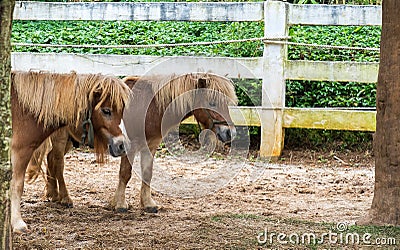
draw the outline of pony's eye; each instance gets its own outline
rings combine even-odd
[[[209,101],[209,106],[212,107],[216,107],[216,102],[215,101],[211,101],[210,103]]]
[[[107,116],[111,116],[111,112],[112,114],[111,109],[107,108],[102,108],[101,110],[103,114],[103,115]]]

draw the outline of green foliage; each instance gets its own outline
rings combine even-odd
[[[88,22],[74,21],[15,21],[13,27],[12,41],[16,43],[72,44],[115,45],[150,44],[180,43],[237,39],[256,37],[262,37],[262,23],[252,22],[163,22],[143,21],[139,22],[127,21],[104,22],[92,21]],[[253,43],[233,44],[224,44],[205,46],[186,46],[171,48],[120,49],[65,48],[51,48],[17,47],[13,51],[40,52],[63,52],[109,54],[154,55],[162,56],[177,55],[228,56],[248,57],[259,56],[262,52],[262,46],[261,42]]]
[[[381,27],[369,26],[295,26],[290,29],[289,33],[292,42],[341,46],[366,47],[379,48],[380,40]],[[379,62],[379,53],[376,51],[361,51],[349,50],[325,49],[296,46],[289,46],[288,58],[291,60],[302,60],[325,61],[347,61],[370,62]]]
[[[307,148],[315,150],[325,150],[341,151],[350,149],[360,151],[368,149],[371,149],[372,138],[372,134],[368,132],[341,131],[333,130],[302,129],[301,129],[293,128],[289,129],[285,129],[285,146],[292,148]]]
[[[261,80],[254,79],[250,80],[246,79],[247,80],[239,79],[234,79],[236,94],[238,97],[239,102],[238,105],[241,106],[260,106],[261,104],[262,91],[261,90]]]
[[[316,81],[287,81],[286,86],[287,89],[286,94],[286,106],[291,107],[375,107],[376,85],[375,83],[365,84],[367,83],[345,82],[347,83],[339,82],[328,82],[324,81],[320,82]]]

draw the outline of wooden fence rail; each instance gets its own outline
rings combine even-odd
[[[56,72],[67,72],[74,70],[80,73],[99,72],[117,75],[142,75],[152,73],[174,73],[181,74],[196,71],[210,71],[233,78],[245,78],[262,79],[262,105],[258,107],[232,107],[231,112],[236,125],[262,126],[260,157],[279,156],[283,147],[283,136],[284,128],[304,128],[375,131],[375,111],[334,109],[289,108],[285,107],[285,83],[286,79],[299,80],[307,80],[371,82],[377,82],[378,63],[313,61],[293,61],[287,59],[287,45],[279,44],[265,43],[263,57],[251,58],[207,57],[171,57],[116,55],[103,55],[56,53],[12,53],[12,66],[14,70],[26,70],[35,69]],[[266,2],[242,2],[238,3],[208,2],[197,3],[175,2],[130,3],[86,2],[63,3],[22,1],[15,4],[14,20],[84,20],[181,21],[265,21],[264,33],[265,37],[287,37],[290,25],[381,25],[381,6],[317,5],[296,5],[271,0]]]

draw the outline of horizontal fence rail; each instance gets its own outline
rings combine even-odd
[[[336,108],[285,108],[284,113],[284,128],[306,128],[321,129],[342,130],[365,131],[375,131],[376,123],[376,111],[368,111],[352,110]]]
[[[288,17],[289,21],[289,25],[347,25],[362,26],[367,25],[376,26],[381,25],[381,6],[346,5],[331,5],[313,4],[309,5],[305,4],[297,5],[289,5],[289,12]]]
[[[262,79],[263,74],[262,69],[263,57],[245,58],[219,57],[170,56],[119,55],[94,54],[52,53],[42,53],[12,52],[12,68],[15,70],[44,70],[52,72],[61,72],[66,73],[72,71],[83,73],[101,72],[107,74],[113,74],[117,76],[136,75],[145,75],[154,70],[158,65],[163,64],[163,72],[166,74],[183,74],[194,70],[199,71],[212,71],[214,73],[232,78]],[[286,79],[295,80],[338,81],[352,81],[365,83],[376,82],[378,74],[379,63],[348,62],[302,61],[291,60],[286,62],[285,75]]]
[[[263,3],[220,3],[202,2],[198,3],[176,2],[154,2],[150,3],[140,2],[131,3],[125,2],[120,3],[100,2],[74,2],[70,3],[21,1],[15,5],[14,14],[14,20],[93,20],[110,21],[121,20],[140,21],[263,21]]]
[[[291,60],[286,62],[285,75],[287,79],[296,80],[304,80],[327,81],[333,81],[371,83],[377,82],[379,63],[365,62],[346,62],[342,61],[338,62],[321,61]]]
[[[97,73],[112,74],[117,76],[155,74],[182,74],[197,71],[208,71],[231,78],[262,79],[262,107],[230,107],[233,122],[240,126],[261,126],[261,138],[260,155],[264,157],[280,155],[283,144],[283,128],[302,128],[371,131],[375,131],[375,111],[337,108],[285,108],[285,80],[304,80],[370,83],[377,81],[379,63],[360,62],[300,61],[287,59],[287,45],[284,38],[282,41],[265,41],[263,57],[248,58],[179,56],[167,57],[137,55],[106,55],[62,53],[28,53],[16,52],[12,53],[12,70],[44,70],[54,72],[69,72],[73,70],[79,73]],[[153,2],[149,3],[137,2],[126,3],[94,2],[79,2],[67,3],[23,1],[15,3],[14,20],[76,20],[113,21],[117,20],[140,21],[264,21],[264,36],[286,38],[288,34],[289,27],[293,25],[381,25],[381,6],[323,5],[299,5],[270,0],[265,2],[195,2]],[[194,119],[187,119],[185,123],[194,123]]]
[[[218,57],[171,56],[164,56],[123,55],[88,54],[52,53],[40,53],[12,52],[12,68],[15,70],[44,70],[53,72],[66,73],[73,70],[79,73],[99,73],[112,74],[117,76],[154,74],[182,74],[195,71],[212,71],[213,73],[233,78],[262,78],[262,58],[240,58]]]
[[[283,128],[305,128],[320,129],[343,130],[359,131],[374,132],[376,127],[376,111],[365,111],[329,108],[331,109],[321,108],[285,108],[283,112]],[[259,113],[264,107],[230,107],[230,113],[235,125],[240,126],[261,126],[261,122]],[[197,124],[193,117],[191,117],[183,122],[187,124]]]
[[[235,3],[207,2],[188,2],[154,2],[150,3],[140,2],[124,2],[120,3],[100,2],[72,2],[68,3],[52,2],[17,1],[14,10],[14,20],[92,20],[111,21],[120,20],[143,21],[259,21],[263,21],[264,3],[258,2],[239,2]],[[302,5],[291,4],[289,7],[288,25],[381,25],[381,6],[339,5]]]

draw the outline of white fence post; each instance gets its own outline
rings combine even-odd
[[[281,153],[283,146],[284,131],[283,128],[283,109],[285,105],[285,81],[284,66],[287,54],[287,45],[271,44],[266,43],[264,46],[263,63],[262,101],[262,107],[260,115],[261,119],[261,135],[260,158],[274,157],[278,157]],[[266,37],[285,37],[288,33],[287,16],[288,4],[280,1],[270,1],[264,2],[264,33]]]

